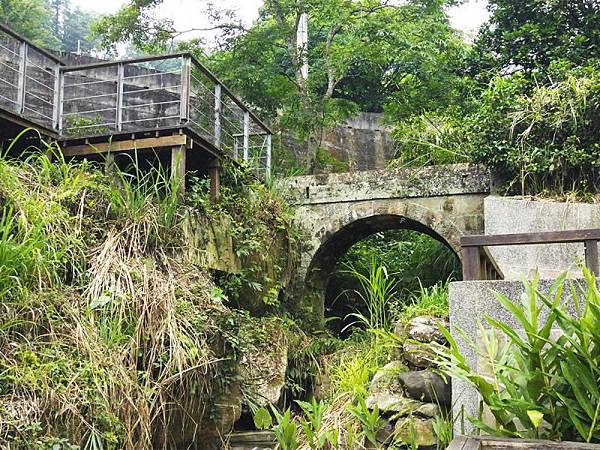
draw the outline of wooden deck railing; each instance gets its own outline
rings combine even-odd
[[[536,244],[584,243],[585,247],[585,265],[592,273],[599,274],[598,242],[600,238],[600,229],[588,229],[584,230],[508,234],[494,235],[479,235],[465,236],[461,238],[461,243],[463,255],[463,280],[467,281],[476,280],[486,280],[503,279],[502,273],[487,248],[493,246],[529,245]]]

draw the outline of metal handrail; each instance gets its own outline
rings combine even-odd
[[[50,130],[56,131],[61,138],[69,138],[68,130],[80,129],[90,130],[110,126],[104,132],[123,131],[123,124],[170,120],[173,126],[190,124],[210,133],[208,137],[216,148],[236,154],[238,149],[237,134],[241,137],[244,160],[248,162],[250,149],[261,148],[259,159],[268,161],[267,174],[270,170],[272,131],[247,105],[222,83],[220,79],[190,53],[186,52],[131,58],[115,61],[103,61],[73,66],[66,65],[59,57],[41,48],[0,22],[0,32],[8,36],[8,42],[18,50],[7,49],[11,54],[8,67],[16,72],[17,84],[13,84],[14,79],[0,80],[14,87],[15,99],[5,97],[11,110]],[[125,66],[173,60],[181,60],[180,69],[163,71],[154,67],[143,67],[148,73],[125,76]],[[174,105],[179,103],[179,116],[173,115],[174,111],[161,110],[156,116],[145,118],[126,117],[125,111],[144,107]],[[136,93],[144,94],[153,91],[167,91],[172,98],[167,101],[153,102],[151,98],[141,104],[128,105],[126,97]],[[159,78],[158,87],[136,90],[133,79],[164,76],[180,77],[179,81],[167,86],[161,86],[166,82],[173,81],[173,78]],[[65,128],[64,119],[85,119],[84,114],[98,113],[97,124],[81,124]],[[87,96],[86,85],[114,83],[114,93],[111,86],[106,88],[112,92],[98,92]],[[104,68],[116,68],[116,77],[108,80],[94,78],[94,72]],[[35,79],[26,71],[31,70],[43,70],[52,87]],[[48,106],[47,111],[52,117],[34,109],[36,105],[26,104],[28,96]],[[64,83],[66,76],[83,73],[92,81]],[[250,145],[251,137],[261,134],[265,137],[261,146]],[[207,93],[209,102],[201,105],[202,111],[192,104],[192,98],[207,100]],[[191,118],[192,111],[199,113],[204,117],[199,124]],[[33,93],[28,88],[28,80],[39,85]],[[134,91],[123,90],[125,85],[134,85]],[[47,63],[35,58],[47,58],[48,67],[40,67]],[[81,106],[80,101],[97,104]],[[35,117],[30,117],[29,111],[33,112]],[[137,81],[144,84],[152,81]],[[114,102],[105,98],[114,98]],[[114,111],[114,117],[108,117]]]
[[[41,48],[22,35],[16,32],[4,24],[0,22],[0,31],[1,31],[17,40],[25,43],[48,58],[52,60],[60,65],[65,65],[63,61],[57,56],[51,52],[42,48]]]

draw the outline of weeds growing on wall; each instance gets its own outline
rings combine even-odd
[[[0,421],[0,447],[48,449],[143,449],[174,448],[175,443],[193,438],[182,430],[201,430],[206,420],[216,418],[215,400],[236,386],[235,364],[256,340],[271,340],[261,332],[263,319],[233,311],[222,287],[215,284],[215,278],[197,264],[203,248],[194,246],[189,225],[218,209],[198,204],[208,196],[201,185],[191,198],[177,194],[178,180],[169,178],[161,168],[142,173],[136,169],[135,156],[127,172],[114,171],[107,176],[89,162],[66,162],[54,146],[48,145],[42,151],[31,149],[31,156],[17,160],[0,157]],[[266,287],[265,276],[272,276],[278,283],[294,260],[287,252],[293,245],[293,236],[276,257],[274,274],[259,274],[263,261],[251,255],[269,252],[274,231],[286,237],[290,220],[274,193],[253,183],[249,188],[244,179],[226,196],[219,208],[233,210],[243,204],[236,217],[237,247],[248,256],[243,263],[242,284],[260,281]],[[274,332],[278,325],[270,322],[269,329]],[[55,154],[53,163],[48,159],[48,152]]]

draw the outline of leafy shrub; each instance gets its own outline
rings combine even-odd
[[[489,360],[490,374],[479,374],[468,365],[459,351],[455,340],[448,331],[444,332],[450,344],[449,350],[438,349],[441,367],[445,373],[468,382],[476,388],[496,420],[496,426],[485,423],[479,418],[469,418],[475,425],[486,433],[502,436],[600,442],[600,295],[594,276],[584,269],[586,288],[581,287],[574,281],[571,288],[578,318],[567,314],[563,298],[565,275],[560,276],[545,295],[538,288],[538,279],[525,283],[525,294],[520,301],[513,301],[502,295],[497,295],[498,301],[521,324],[522,334],[506,323],[486,317],[490,330],[480,326],[480,335],[484,350],[479,356]],[[559,330],[557,339],[553,330]],[[547,317],[541,313],[548,310]]]
[[[530,80],[520,73],[494,78],[481,97],[481,104],[476,113],[468,119],[473,136],[472,160],[504,174],[510,183],[518,183],[520,193],[539,193],[546,189],[561,193],[572,191],[597,191],[599,187],[600,147],[600,71],[594,67],[572,69],[555,64],[550,75],[551,83],[544,85]]]

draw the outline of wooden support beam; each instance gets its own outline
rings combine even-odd
[[[91,143],[80,145],[66,146],[62,149],[65,156],[71,156],[95,154],[113,152],[117,152],[167,147],[172,147],[176,146],[187,145],[187,135],[169,135],[167,136],[137,139],[131,139],[122,141],[118,141],[98,143]]]
[[[220,179],[221,165],[219,159],[215,158],[211,162],[209,166],[210,190],[210,198],[212,202],[217,202],[219,199],[220,183]]]
[[[186,163],[186,145],[180,145],[172,148],[171,153],[171,179],[177,181],[178,185],[177,189],[181,194],[185,192],[185,185]]]

